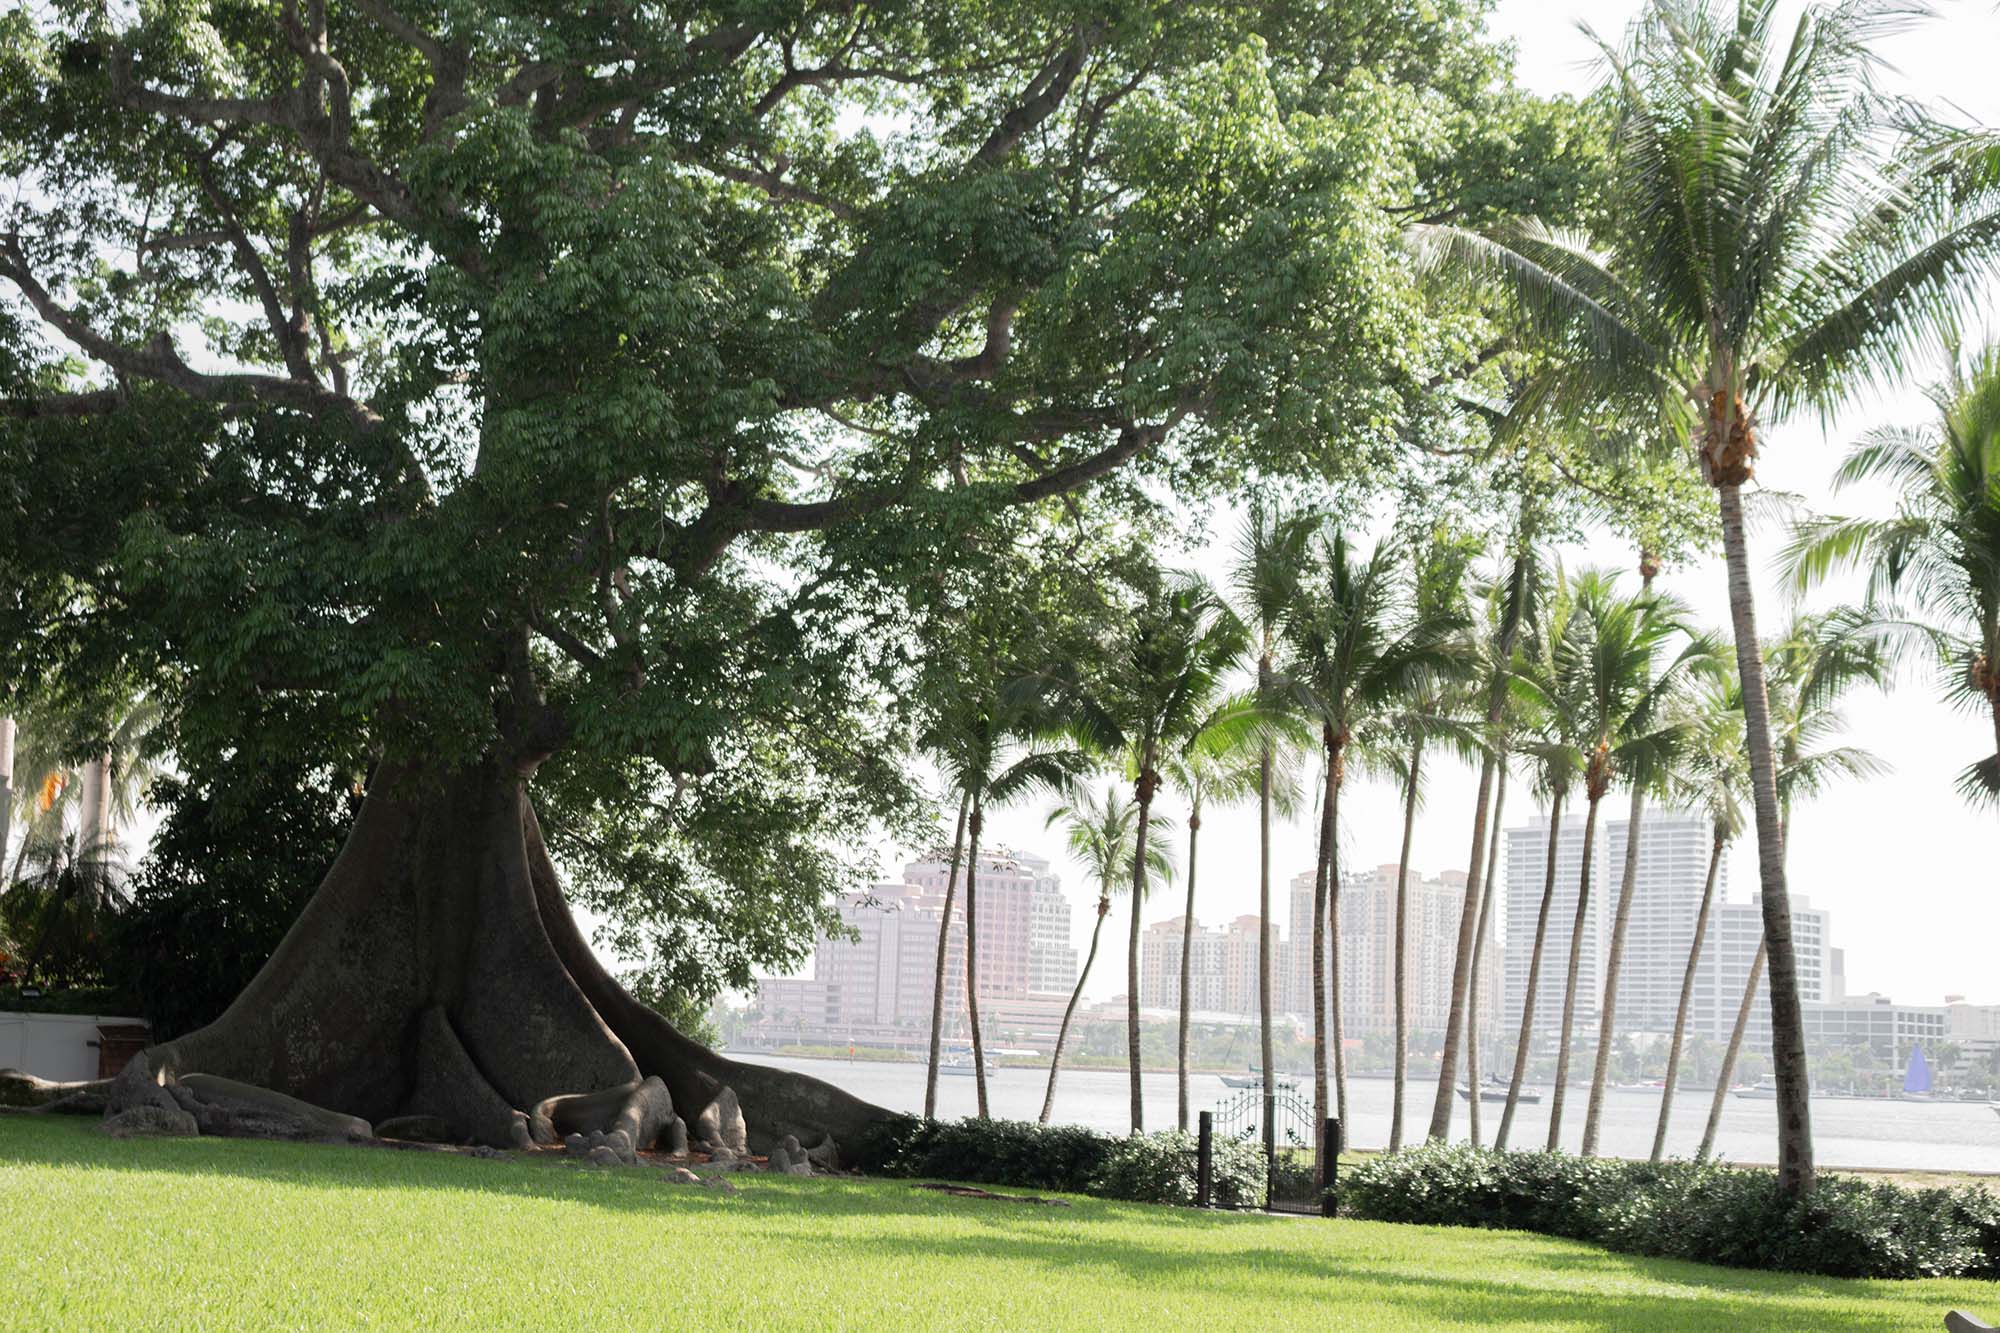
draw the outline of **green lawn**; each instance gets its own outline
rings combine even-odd
[[[1480,1323],[1542,1328],[1936,1328],[1954,1305],[2000,1315],[2000,1287],[1974,1282],[1850,1282],[1759,1274],[1616,1256],[1584,1246],[1520,1234],[1222,1215],[1081,1200],[1060,1209],[958,1199],[915,1190],[906,1182],[744,1177],[739,1196],[667,1183],[657,1169],[609,1170],[379,1150],[212,1140],[111,1142],[86,1121],[0,1116],[0,1324],[9,1327],[332,1327],[745,1328],[1144,1327],[1163,1333],[1212,1327],[1421,1328]]]

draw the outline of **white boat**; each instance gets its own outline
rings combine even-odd
[[[939,1064],[939,1074],[944,1075],[972,1077],[975,1073],[975,1066],[969,1055],[955,1055],[946,1058]],[[997,1071],[997,1065],[989,1058],[985,1063],[985,1073],[991,1078]]]
[[[1260,1074],[1253,1073],[1245,1075],[1220,1075],[1221,1081],[1230,1089],[1256,1089],[1264,1086],[1264,1080]],[[1274,1085],[1277,1090],[1294,1090],[1298,1086],[1297,1082],[1280,1075]]]

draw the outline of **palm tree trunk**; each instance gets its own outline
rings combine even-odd
[[[1544,893],[1541,898],[1525,987],[1517,1048],[1507,1096],[1494,1146],[1497,1152],[1506,1149],[1523,1084],[1530,1051],[1539,980],[1544,957],[1547,929],[1552,909],[1563,798],[1561,793],[1555,793],[1550,801],[1550,830],[1546,852]]]
[[[1706,1161],[1712,1151],[1726,1097],[1731,1083],[1767,956],[1766,942],[1761,940],[1749,970],[1747,984],[1721,1064],[1708,1118],[1696,1154],[1696,1161]]]
[[[1389,1149],[1396,1152],[1402,1145],[1404,1108],[1407,1077],[1408,1011],[1407,886],[1416,801],[1420,787],[1422,742],[1420,737],[1412,743],[1405,803],[1404,822],[1394,903],[1394,1070],[1393,1107]]]
[[[1332,786],[1329,804],[1327,855],[1327,926],[1329,973],[1329,1036],[1331,1045],[1334,1083],[1334,1113],[1344,1126],[1349,1125],[1346,1065],[1345,1061],[1342,974],[1342,949],[1340,927],[1341,873],[1339,850],[1339,801],[1344,782],[1344,747]]]
[[[1784,843],[1761,647],[1757,633],[1739,484],[1718,486],[1728,578],[1730,607],[1741,685],[1758,843],[1760,899],[1769,972],[1773,1065],[1777,1099],[1780,1185],[1788,1194],[1803,1198],[1815,1185],[1808,1071],[1785,870]]]
[[[13,791],[16,722],[12,716],[0,717],[0,862],[4,862],[6,850],[10,842]]]
[[[1179,1131],[1187,1132],[1190,1120],[1189,1077],[1189,1032],[1191,1009],[1191,955],[1195,915],[1197,841],[1200,824],[1200,804],[1198,797],[1191,801],[1189,818],[1186,910],[1184,914],[1182,949],[1180,968],[1179,1020],[1177,1054],[1177,1102]]]
[[[1490,916],[1495,894],[1501,831],[1508,772],[1506,758],[1504,754],[1496,757],[1497,773],[1491,828],[1489,832],[1485,873],[1472,967],[1469,979],[1465,1027],[1466,1075],[1471,1094],[1468,1101],[1469,1140],[1477,1148],[1481,1141],[1481,1075],[1478,1020],[1481,966],[1491,928]],[[1473,891],[1468,881],[1468,895]]]
[[[110,821],[111,798],[109,754],[104,754],[87,761],[82,773],[79,851],[88,856],[102,856],[105,852],[104,845],[111,836]]]
[[[1104,922],[1110,910],[1109,891],[1100,894],[1097,910],[1097,918],[1082,969],[1066,1007],[1052,1054],[1047,1088],[1038,1123],[1047,1125],[1051,1118],[1061,1060],[1068,1034],[1086,982],[1098,952]]]
[[[1693,936],[1678,1002],[1664,1079],[1661,1107],[1650,1159],[1658,1163],[1663,1157],[1693,991],[1719,876],[1719,869],[1727,839],[1719,827],[1713,835],[1711,854],[1702,897],[1693,930]]]
[[[1477,914],[1475,903],[1482,897],[1479,879],[1481,853],[1488,834],[1489,796],[1494,784],[1494,760],[1490,752],[1483,761],[1475,811],[1465,906],[1462,911],[1455,956],[1451,999],[1440,1059],[1439,1081],[1427,1137],[1440,1143],[1449,1137],[1456,1083],[1458,1051],[1463,1037],[1473,954],[1476,950]],[[1489,686],[1486,720],[1489,733],[1498,725],[1503,713],[1508,691],[1508,668],[1524,615],[1528,570],[1532,559],[1530,502],[1524,495],[1515,531],[1515,554],[1509,612],[1497,650],[1498,667]]]
[[[1261,743],[1259,767],[1259,914],[1258,973],[1261,1069],[1268,1088],[1273,1075],[1274,1047],[1273,1017],[1274,1005],[1274,964],[1272,940],[1271,827],[1270,820],[1273,797],[1274,747],[1268,737]],[[1270,687],[1271,659],[1267,632],[1265,650],[1259,661],[1259,699],[1266,699]]]
[[[1141,756],[1140,773],[1136,784],[1137,824],[1135,835],[1131,922],[1128,961],[1128,1051],[1130,1078],[1131,1133],[1143,1133],[1144,1121],[1139,991],[1140,975],[1141,916],[1147,890],[1147,846],[1152,802],[1157,785],[1157,776],[1153,771],[1154,757],[1149,746]]]
[[[967,1005],[976,1091],[977,1117],[983,1120],[989,1118],[988,1094],[977,992],[976,887],[980,835],[983,827],[983,806],[980,794],[975,789],[971,808],[966,871],[965,936]]]
[[[1600,795],[1592,791],[1588,799],[1575,918],[1570,943],[1564,1001],[1557,1052],[1557,1065],[1552,1093],[1550,1122],[1546,1147],[1551,1151],[1559,1149],[1562,1114],[1566,1097],[1583,937],[1589,900],[1591,865]]]
[[[1641,828],[1645,806],[1643,788],[1635,776],[1628,819],[1628,830],[1620,889],[1606,960],[1598,1047],[1595,1058],[1581,1151],[1583,1156],[1595,1156],[1605,1091],[1607,1085],[1616,1018],[1616,991],[1622,964],[1622,956],[1636,884]]]
[[[967,823],[970,798],[969,792],[962,792],[949,865],[946,893],[938,931],[925,1096],[924,1119],[936,1119],[936,1110],[946,977],[948,931],[954,903]]]
[[[1311,930],[1311,984],[1314,1027],[1314,1096],[1315,1134],[1328,1116],[1328,1034],[1326,933],[1328,906],[1327,883],[1330,838],[1335,805],[1337,750],[1329,731],[1325,745],[1326,768],[1315,870],[1313,919]],[[1324,1188],[1326,1177],[1324,1157],[1321,1153],[1316,1171],[1317,1179]],[[1268,1066],[1263,1077],[1267,1101],[1275,1085]]]

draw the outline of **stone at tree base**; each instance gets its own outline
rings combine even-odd
[[[200,1133],[195,1117],[174,1105],[163,1107],[152,1104],[141,1104],[107,1116],[99,1125],[100,1131],[114,1138],[153,1137],[194,1137]]]
[[[601,1145],[590,1149],[586,1160],[592,1165],[609,1166],[619,1166],[625,1164],[614,1150],[608,1146]]]
[[[779,1144],[791,1158],[796,1159],[802,1156],[802,1149],[799,1141],[795,1135],[787,1134],[780,1140]]]
[[[579,1133],[572,1133],[565,1136],[563,1140],[563,1145],[566,1152],[571,1155],[582,1156],[588,1152],[590,1146],[583,1135]]]
[[[622,1129],[616,1129],[604,1135],[603,1145],[613,1151],[622,1163],[628,1165],[637,1165],[636,1150],[628,1133]]]
[[[671,1182],[678,1184],[700,1184],[700,1177],[686,1167],[675,1167],[668,1178]]]
[[[381,1122],[375,1129],[380,1138],[426,1143],[449,1143],[454,1141],[450,1128],[442,1118],[434,1115],[417,1114],[395,1117]]]
[[[769,1170],[773,1172],[785,1172],[789,1170],[792,1160],[788,1152],[782,1145],[773,1149],[768,1157],[767,1165]]]
[[[723,1193],[733,1195],[739,1192],[737,1188],[727,1177],[719,1175],[701,1177],[701,1182],[704,1187],[718,1190]]]
[[[809,1177],[813,1174],[811,1164],[803,1159],[791,1162],[787,1169],[787,1174],[800,1177]]]
[[[839,1170],[839,1151],[832,1137],[828,1136],[821,1144],[806,1150],[805,1159],[820,1170],[829,1172]]]
[[[747,1128],[737,1096],[733,1090],[725,1086],[721,1088],[697,1118],[693,1131],[696,1137],[726,1148],[739,1155],[748,1151],[748,1137]]]

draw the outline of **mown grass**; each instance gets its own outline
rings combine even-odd
[[[1751,1273],[1612,1255],[1586,1246],[1523,1234],[1222,1215],[1078,1199],[1051,1209],[938,1196],[900,1181],[739,1177],[740,1195],[669,1184],[658,1169],[609,1170],[369,1149],[214,1140],[112,1142],[84,1121],[0,1116],[0,1326],[32,1328],[449,1327],[622,1328],[1423,1328],[1502,1324],[1529,1328],[1938,1329],[1948,1307],[2000,1312],[2000,1288],[1977,1282],[1856,1282]]]

